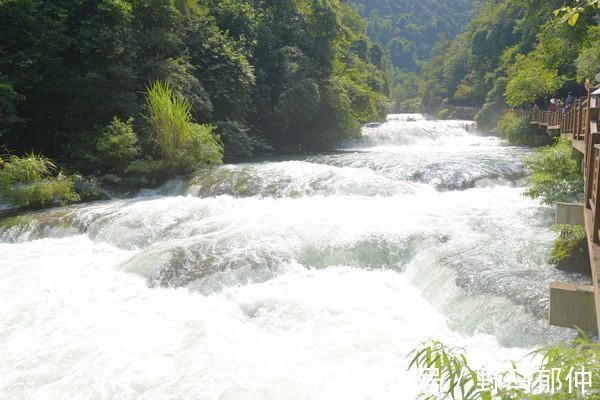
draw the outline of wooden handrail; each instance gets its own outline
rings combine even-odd
[[[590,258],[595,315],[600,316],[600,130],[600,85],[594,87],[586,80],[587,96],[577,99],[567,107],[560,109],[555,109],[554,103],[552,111],[536,109],[529,111],[529,117],[530,123],[545,126],[548,132],[558,133],[561,137],[570,139],[574,149],[583,154],[582,162],[584,182],[583,222],[585,227]],[[595,324],[600,332],[600,317]]]
[[[542,110],[537,107],[525,114],[515,110],[519,115],[529,119],[530,123],[546,127],[548,131],[556,132],[572,140],[576,148],[583,152],[584,191],[585,207],[591,213],[593,220],[593,243],[600,243],[600,133],[598,129],[600,125],[600,95],[592,96],[592,92],[600,87],[594,87],[586,82],[587,96],[575,99],[573,103],[566,107],[549,110]]]

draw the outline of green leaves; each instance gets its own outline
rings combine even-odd
[[[576,26],[581,14],[590,9],[596,11],[600,6],[600,0],[576,0],[576,4],[577,3],[581,4],[574,7],[566,6],[560,8],[554,11],[554,17],[560,17],[561,22],[567,22],[571,26]]]
[[[572,151],[572,146],[569,140],[565,139],[559,139],[554,146],[545,147],[537,150],[529,157],[525,160],[525,164],[532,174],[528,179],[528,185],[529,187],[525,193],[529,197],[541,199],[544,204],[551,205],[557,202],[565,202],[574,201],[580,199],[583,193],[583,179],[582,174],[576,161],[571,158]]]
[[[425,343],[411,353],[412,358],[408,369],[429,369],[437,373],[441,389],[440,395],[422,395],[421,397],[430,400],[546,400],[596,399],[600,394],[600,370],[597,366],[600,359],[600,344],[593,342],[580,331],[580,337],[575,340],[539,349],[530,354],[536,361],[541,359],[539,370],[529,377],[519,371],[517,365],[513,362],[510,370],[500,372],[496,378],[513,376],[517,381],[523,378],[532,378],[530,388],[504,384],[503,380],[497,385],[484,385],[478,373],[469,363],[463,350],[450,348],[437,340]],[[573,380],[575,374],[583,369],[591,374],[591,387],[587,387],[585,395],[581,394],[581,389],[569,383],[569,376]],[[543,373],[557,374],[549,387],[539,387],[539,378]],[[529,389],[535,389],[546,393],[533,394]]]
[[[31,153],[23,157],[13,156],[2,157],[0,164],[0,198],[14,207],[24,207],[35,208],[48,206],[54,204],[62,204],[79,200],[79,195],[74,191],[71,177],[59,171],[55,164],[45,157]]]
[[[88,172],[106,171],[121,174],[132,160],[148,157],[172,160],[220,161],[223,146],[212,133],[212,126],[220,126],[233,157],[246,156],[270,143],[280,149],[288,147],[318,150],[335,146],[339,141],[357,134],[360,122],[379,119],[385,112],[388,85],[384,71],[386,65],[384,53],[367,39],[364,26],[353,9],[337,0],[259,0],[255,1],[239,0],[137,0],[59,1],[0,1],[0,36],[5,39],[0,47],[0,134],[3,142],[19,151],[35,149]],[[135,117],[137,134],[125,121]],[[181,152],[191,145],[202,152]],[[157,81],[168,83],[168,87],[150,85]],[[142,154],[134,141],[137,136],[140,142]],[[148,102],[143,95],[149,85]]]
[[[138,138],[133,129],[133,119],[131,118],[124,122],[115,117],[107,127],[102,132],[96,144],[99,158],[101,163],[117,172],[123,172],[131,161],[137,157],[141,150],[138,144]]]
[[[437,379],[442,393],[440,398],[447,399],[456,399],[467,400],[486,399],[480,395],[487,393],[487,391],[483,392],[476,391],[478,382],[477,372],[470,367],[466,357],[459,349],[450,348],[438,341],[431,341],[433,342],[423,344],[421,348],[413,350],[409,356],[412,356],[408,369],[417,368],[430,370],[437,373]]]
[[[558,75],[557,71],[547,68],[539,58],[531,55],[525,56],[521,55],[517,55],[515,62],[510,68],[508,72],[509,80],[505,94],[506,103],[517,108],[527,102],[534,102],[537,98],[552,94],[560,88],[565,80],[564,77]]]
[[[579,20],[580,13],[578,12],[574,12],[569,16],[567,20],[569,25],[571,26],[575,26],[576,25],[578,20]]]

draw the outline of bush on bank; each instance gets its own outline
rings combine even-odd
[[[532,128],[527,118],[519,117],[515,112],[506,112],[499,120],[497,124],[496,130],[501,136],[512,144],[517,145],[541,146],[551,144],[552,140],[546,133]]]
[[[588,252],[588,247],[585,228],[581,226],[569,225],[558,225],[554,228],[560,233],[555,241],[553,249],[551,254],[550,263],[556,266],[557,268],[566,272],[572,272],[590,275],[591,269]]]
[[[139,154],[141,150],[138,142],[138,138],[133,127],[133,119],[131,118],[124,122],[115,116],[110,124],[103,129],[96,143],[96,149],[98,153],[98,161],[102,167],[112,172],[123,173],[126,169],[129,163],[135,159]]]
[[[573,149],[570,141],[563,139],[558,139],[554,145],[545,147],[538,149],[530,156],[525,159],[525,165],[531,174],[528,180],[528,188],[525,193],[528,197],[539,198],[545,205],[553,205],[557,202],[569,202],[581,200],[583,196],[583,175],[577,161],[571,157]]]
[[[223,163],[223,146],[212,125],[198,124],[193,121],[190,102],[185,98],[177,95],[168,83],[156,81],[147,89],[144,120],[138,128],[142,135],[137,134],[133,118],[123,121],[116,117],[105,127],[97,128],[100,133],[95,143],[84,144],[79,149],[79,163],[106,184],[122,189],[135,189],[146,186],[155,186],[176,175],[189,173],[203,165]],[[98,188],[95,177],[86,179],[79,175],[68,176],[46,157],[32,153],[23,157],[11,155],[0,159],[0,196],[3,202],[15,208],[40,208],[83,200],[87,201],[105,199],[109,197],[106,192]],[[93,147],[93,151],[87,151],[86,147]]]
[[[557,202],[572,202],[581,200],[583,196],[583,175],[579,164],[572,156],[573,149],[569,140],[559,138],[554,145],[537,149],[530,157],[526,158],[525,163],[531,174],[528,180],[528,189],[524,192],[528,197],[539,198],[545,205],[553,205]],[[586,236],[585,231],[583,227],[568,225],[559,225],[555,228],[560,232],[554,244],[549,262],[559,269],[570,272],[589,274],[590,268]]]
[[[192,104],[185,98],[176,95],[168,83],[157,81],[148,88],[146,94],[146,118],[151,139],[156,149],[156,157],[166,161],[166,166],[173,174],[190,172],[195,168],[204,164],[221,164],[223,159],[223,146],[219,138],[214,133],[215,127],[211,125],[193,123],[192,118]]]
[[[72,177],[62,172],[47,158],[33,153],[22,157],[12,155],[0,158],[0,198],[8,205],[18,208],[39,208],[57,204],[64,204],[80,200],[80,196],[75,191]]]
[[[436,116],[437,116],[437,119],[444,120],[448,119],[450,116],[450,110],[446,109],[443,109],[439,110]]]

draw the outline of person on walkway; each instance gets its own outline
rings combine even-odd
[[[550,99],[550,105],[549,110],[550,112],[554,112],[558,111],[559,104],[558,99],[553,97],[553,98]]]
[[[572,92],[568,92],[568,95],[566,99],[565,100],[565,104],[566,108],[570,108],[573,104],[575,101],[575,97],[574,97]]]

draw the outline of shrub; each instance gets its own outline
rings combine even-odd
[[[124,122],[115,116],[110,124],[102,130],[97,142],[96,147],[99,158],[104,165],[110,169],[118,173],[124,172],[130,162],[137,157],[140,152],[137,136],[133,129],[133,119],[131,118]]]
[[[551,254],[550,263],[556,266],[558,269],[569,272],[575,272],[589,275],[591,271],[588,253],[588,248],[585,228],[581,226],[571,225],[558,225],[554,228],[559,232],[559,236],[555,240],[553,249]]]
[[[213,164],[222,162],[223,149],[219,139],[213,134],[214,126],[196,124],[192,122],[190,102],[174,94],[168,83],[155,82],[147,90],[146,109],[148,122],[154,142],[162,159],[168,161],[168,165],[173,168],[174,172],[186,172],[201,164]]]
[[[170,167],[168,162],[164,160],[155,160],[151,158],[145,158],[147,159],[133,161],[127,168],[125,181],[113,182],[135,187],[151,186],[155,186],[169,179],[171,175]]]
[[[80,175],[76,174],[72,176],[73,183],[73,187],[79,196],[81,201],[85,202],[103,200],[108,200],[111,198],[110,194],[98,186],[98,183],[95,178],[85,178]]]
[[[72,179],[58,170],[52,162],[41,155],[30,154],[24,157],[10,156],[2,158],[0,162],[0,197],[10,205],[16,207],[37,208],[55,204],[63,204],[79,200],[79,195],[74,191]]]
[[[554,145],[538,149],[530,156],[526,158],[525,163],[531,174],[528,180],[528,188],[525,193],[528,196],[534,198],[540,198],[543,203],[548,205],[552,205],[557,202],[563,202],[576,201],[581,199],[583,195],[583,177],[577,161],[571,158],[572,151],[572,146],[569,140],[563,139],[559,139]]]
[[[519,145],[527,145],[536,146],[547,145],[551,143],[551,138],[542,130],[532,128],[529,122],[526,118],[521,118],[511,111],[503,115],[498,122],[497,128],[496,129],[498,133],[512,144]]]
[[[448,119],[450,116],[450,110],[446,109],[442,109],[438,111],[437,116],[438,119],[443,120]]]

